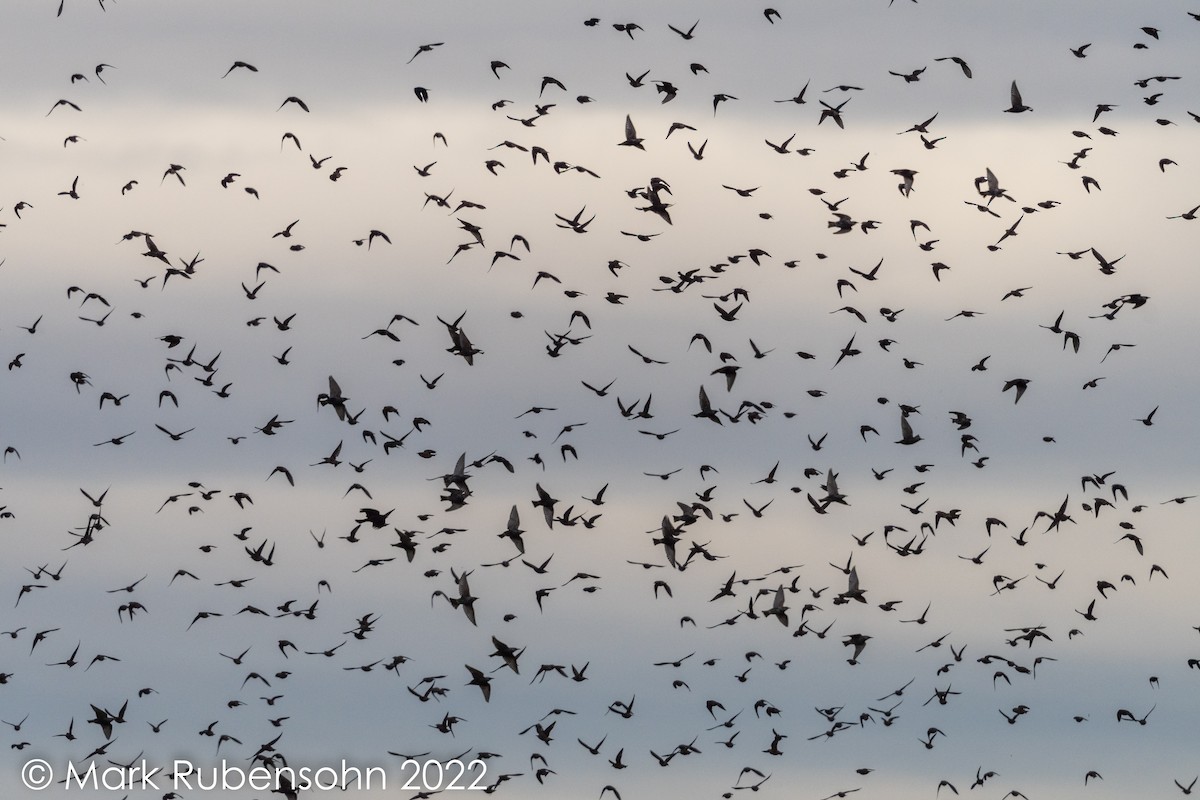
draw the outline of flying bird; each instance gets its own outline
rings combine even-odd
[[[1011,83],[1010,94],[1010,107],[1003,110],[1008,113],[1020,113],[1034,110],[1030,107],[1024,105],[1021,94],[1018,88],[1015,80]]]

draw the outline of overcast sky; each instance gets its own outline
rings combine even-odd
[[[0,621],[2,791],[22,797],[21,765],[43,757],[62,778],[67,764],[251,762],[268,741],[293,764],[389,766],[389,784],[368,796],[409,797],[396,753],[488,758],[485,783],[512,797],[737,796],[763,779],[759,797],[934,798],[994,770],[985,797],[1173,796],[1196,777],[1196,526],[1195,297],[1198,8],[1188,3],[776,3],[773,11],[731,3],[514,3],[116,2],[20,0],[0,7],[0,225],[0,449],[0,577],[13,604]],[[115,713],[129,701],[107,749],[93,706]],[[466,572],[477,625],[451,603]],[[838,602],[852,566],[866,602]],[[503,665],[493,638],[520,651],[518,675]],[[664,516],[679,536],[675,567],[662,546]],[[515,506],[524,550],[503,534]],[[555,499],[553,527],[544,520],[537,487]],[[489,673],[488,703],[465,667]],[[556,721],[549,743],[523,729]],[[871,637],[850,663],[855,635]]]

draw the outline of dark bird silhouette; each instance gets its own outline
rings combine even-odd
[[[297,106],[306,113],[310,112],[308,105],[301,99],[295,96],[289,96],[283,101],[277,109],[277,111],[282,109],[285,105],[292,104]],[[297,145],[299,145],[297,140]]]
[[[240,61],[234,61],[234,62],[222,76],[222,79],[226,77],[236,69],[243,69],[254,73],[258,72],[258,68],[248,62]]]
[[[1013,81],[1010,88],[1010,107],[1003,111],[1010,113],[1020,113],[1033,110],[1031,107],[1024,105],[1021,94],[1015,81]]]

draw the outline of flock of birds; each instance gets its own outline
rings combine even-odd
[[[0,626],[0,707],[10,784],[26,758],[130,767],[143,758],[230,759],[244,765],[458,761],[477,765],[481,789],[511,796],[630,798],[691,792],[704,797],[1074,797],[1139,784],[1147,796],[1191,795],[1200,769],[1186,743],[1200,664],[1191,527],[1195,469],[1166,481],[1153,460],[1193,415],[1148,366],[1171,360],[1142,318],[1163,304],[1145,239],[1195,223],[1200,206],[1160,213],[1152,185],[1193,176],[1197,113],[1180,105],[1192,78],[1149,68],[1055,132],[1064,158],[1034,168],[1071,177],[1073,192],[1037,197],[1007,158],[968,167],[954,145],[977,123],[921,94],[911,123],[865,155],[843,153],[872,102],[938,80],[947,99],[992,80],[994,121],[1012,135],[1056,112],[1040,99],[1066,70],[1200,35],[1197,12],[1088,42],[1062,41],[1053,77],[1012,79],[1019,67],[949,53],[853,80],[711,71],[725,32],[714,22],[578,18],[563,39],[604,52],[608,75],[540,74],[538,57],[494,37],[486,47],[414,41],[394,66],[406,130],[426,144],[399,167],[368,163],[387,124],[334,135],[312,93],[289,88],[249,115],[278,129],[217,170],[205,159],[126,157],[123,180],[87,151],[104,147],[107,93],[138,83],[119,55],[60,78],[60,94],[39,98],[39,127],[1,132],[0,150],[42,149],[34,183],[5,183],[0,212],[0,336],[7,424],[0,428],[0,572],[14,602]],[[1061,240],[1057,220],[1104,196],[1134,160],[1136,195],[1122,207],[1126,255],[1094,221],[1095,243]],[[253,52],[194,66],[234,108],[286,81]],[[805,17],[802,7],[736,9],[762,49],[786,49]],[[37,249],[49,230],[80,262],[44,270]],[[1173,146],[1143,164],[1121,142],[1170,136]],[[933,22],[915,0],[889,9],[899,27]],[[439,77],[451,60],[468,63],[473,85]],[[1073,454],[1094,453],[1100,429],[1113,443],[1100,464]],[[990,262],[1021,278],[996,294]],[[448,790],[439,775],[407,794],[422,798]],[[135,10],[100,0],[103,21]],[[88,14],[90,3],[62,3],[60,17]],[[1160,759],[1149,774],[1127,752]],[[48,146],[27,131],[58,131]],[[1102,662],[1118,677],[1091,679]]]

